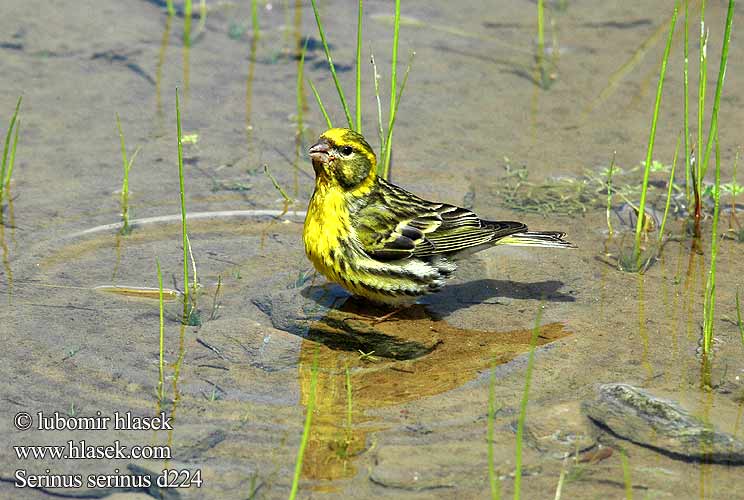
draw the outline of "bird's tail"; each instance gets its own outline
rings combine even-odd
[[[564,240],[565,233],[561,232],[546,231],[542,232],[526,232],[513,234],[500,239],[494,243],[498,245],[523,246],[547,247],[566,248],[576,248],[576,245]]]

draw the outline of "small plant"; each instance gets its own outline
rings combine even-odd
[[[18,116],[23,96],[19,96],[13,116],[11,118],[7,132],[3,149],[2,163],[0,169],[0,204],[1,204],[6,190],[9,185],[14,165],[16,148],[19,135],[20,121]],[[15,132],[11,149],[11,135],[15,129]],[[10,157],[8,157],[9,149],[10,147]]]
[[[184,306],[182,323],[191,326],[199,326],[201,322],[200,314],[197,307],[196,300],[196,293],[198,289],[198,281],[196,271],[196,265],[193,256],[187,230],[183,165],[183,150],[181,121],[178,89],[176,89],[176,111],[179,187],[182,229],[183,259],[183,284],[184,282],[183,298]],[[190,256],[194,274],[192,291],[189,290],[189,275],[188,264]]]
[[[123,170],[123,178],[120,199],[122,226],[119,234],[126,235],[130,234],[132,229],[129,223],[129,173],[136,157],[141,148],[137,148],[129,161],[127,155],[124,136],[119,115],[116,113],[116,119],[120,142]]]

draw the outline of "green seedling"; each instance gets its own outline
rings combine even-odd
[[[18,139],[18,130],[20,126],[18,123],[18,115],[22,101],[22,95],[18,99],[13,116],[11,118],[8,128],[3,149],[2,162],[0,169],[0,202],[1,204],[6,190],[10,182],[10,175],[13,169],[16,147]],[[15,128],[15,135],[11,152],[9,166],[8,163],[8,155],[11,142],[11,135]]]
[[[120,142],[123,170],[123,178],[120,198],[120,202],[122,222],[122,226],[120,230],[120,234],[127,235],[131,233],[129,199],[129,174],[135,159],[141,148],[137,148],[130,159],[128,159],[126,149],[124,135],[119,116],[117,112],[116,119]]]

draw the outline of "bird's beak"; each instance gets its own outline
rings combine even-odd
[[[309,148],[308,152],[314,164],[317,163],[325,164],[329,161],[331,146],[329,142],[325,139],[322,139]]]

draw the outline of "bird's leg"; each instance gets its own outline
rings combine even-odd
[[[372,323],[373,326],[385,321],[391,317],[397,314],[407,308],[408,307],[399,307],[381,316],[374,318],[373,322]]]

